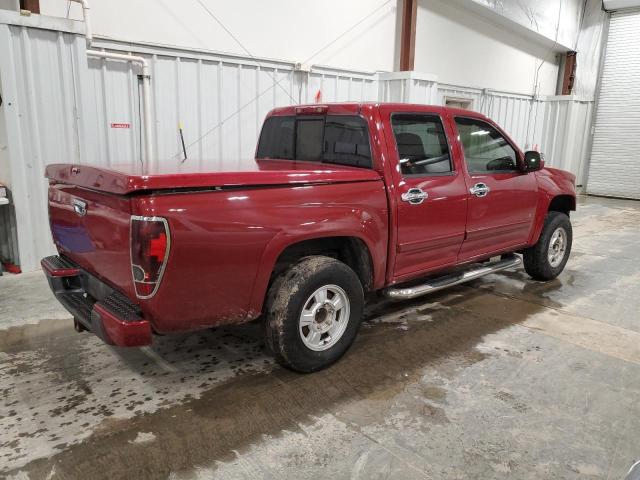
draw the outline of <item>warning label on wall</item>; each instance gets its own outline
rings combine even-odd
[[[111,128],[129,129],[130,128],[130,124],[128,123],[111,123]]]

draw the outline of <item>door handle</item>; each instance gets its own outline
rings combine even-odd
[[[485,197],[490,192],[490,188],[484,183],[478,183],[471,187],[470,189],[470,193],[478,197]]]
[[[419,188],[411,188],[406,192],[401,195],[401,200],[409,203],[413,205],[421,204],[424,200],[428,198],[428,193]]]

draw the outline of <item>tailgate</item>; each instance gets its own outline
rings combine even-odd
[[[60,253],[78,264],[84,269],[135,298],[132,282],[132,276],[130,262],[130,235],[131,201],[128,197],[87,189],[73,185],[63,184],[52,184],[49,188],[49,214],[53,239]]]

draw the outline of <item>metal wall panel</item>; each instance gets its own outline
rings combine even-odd
[[[640,10],[615,12],[611,16],[594,128],[594,136],[588,178],[588,192],[595,194],[640,199],[640,81]]]
[[[149,59],[151,68],[156,158],[157,162],[173,164],[178,169],[184,160],[178,126],[182,123],[189,164],[198,162],[205,168],[218,169],[223,163],[240,165],[252,159],[262,122],[268,111],[275,107],[299,103],[313,103],[319,91],[322,102],[377,100],[377,78],[374,73],[352,72],[324,67],[314,67],[311,72],[295,71],[293,63],[287,63],[236,57],[214,53],[179,50],[157,46],[125,44],[113,41],[97,41],[95,47],[130,54],[141,55]],[[90,59],[89,66],[94,91],[98,93],[96,97],[96,128],[99,139],[98,163],[108,165],[141,160],[139,88],[137,76],[137,66],[121,62],[99,59]],[[131,128],[110,128],[113,123],[129,123]]]
[[[542,131],[539,138],[541,151],[545,154],[546,165],[570,171],[576,175],[576,185],[581,192],[585,190],[587,178],[588,154],[591,137],[591,124],[593,108],[593,101],[576,99],[572,97],[558,96],[548,98],[544,103],[543,117],[539,122],[542,127]]]
[[[481,112],[491,118],[502,127],[521,148],[526,150],[534,147],[537,141],[540,130],[536,118],[544,108],[544,103],[539,100],[533,100],[532,98],[513,94],[501,94],[492,92],[481,97]]]
[[[83,42],[78,42],[75,35],[59,31],[39,29],[0,23],[0,81],[2,85],[3,105],[1,114],[5,117],[11,175],[10,185],[17,222],[17,237],[20,253],[20,264],[24,271],[35,270],[41,257],[53,251],[47,214],[47,182],[43,175],[45,165],[58,162],[77,162],[81,159],[82,129],[80,120],[84,115],[77,100],[78,94],[78,67],[86,64]]]
[[[438,85],[435,76],[424,75],[408,71],[410,72],[389,72],[379,73],[379,100],[383,102],[400,102],[421,104],[436,105],[441,103],[438,99]]]

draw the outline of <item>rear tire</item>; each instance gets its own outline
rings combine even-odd
[[[568,260],[570,254],[572,243],[572,227],[568,215],[564,213],[555,211],[551,211],[546,216],[543,228],[537,243],[524,251],[523,257],[525,270],[531,277],[537,280],[547,281],[556,278],[563,270]]]
[[[274,281],[269,291],[264,319],[267,345],[281,365],[296,371],[305,373],[320,370],[332,364],[346,352],[354,340],[361,322],[364,303],[364,297],[362,285],[356,273],[345,264],[330,257],[312,256],[303,259],[283,273]]]

